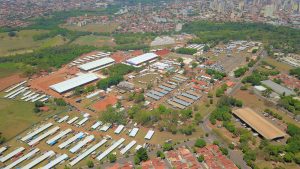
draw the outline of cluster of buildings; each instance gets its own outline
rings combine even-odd
[[[219,168],[234,169],[238,169],[238,167],[230,160],[224,155],[222,153],[217,145],[209,145],[202,148],[197,149],[197,154],[199,155],[203,155],[206,166],[205,168]]]
[[[45,1],[25,0],[27,1],[19,0],[12,1],[8,0],[5,0],[0,2],[0,27],[22,27],[27,26],[32,23],[25,21],[29,19],[42,16],[57,11],[63,11],[75,9],[95,9],[101,7],[106,6],[106,1],[102,2],[95,0],[87,0],[79,1],[81,0],[62,1],[58,0],[50,1]]]

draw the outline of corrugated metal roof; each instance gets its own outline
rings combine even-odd
[[[75,88],[79,86],[83,85],[96,80],[100,78],[95,74],[91,73],[87,73],[89,74],[84,74],[71,79],[69,79],[65,81],[55,84],[49,87],[59,93],[62,93]]]
[[[40,168],[42,169],[51,169],[52,168],[69,157],[68,156],[67,154],[64,154],[60,156],[55,159],[43,167]]]
[[[189,106],[191,104],[189,103],[184,101],[176,98],[174,96],[173,101],[185,106]]]
[[[101,67],[106,65],[111,64],[115,62],[115,60],[109,57],[104,57],[106,58],[103,58],[90,62],[84,64],[79,66],[78,67],[83,70],[87,71]]]
[[[293,91],[288,89],[287,88],[280,85],[270,80],[264,80],[266,81],[262,81],[262,85],[263,84],[270,88],[275,92],[279,94],[284,94],[284,92],[286,96],[293,95],[297,94]]]
[[[52,156],[56,154],[55,153],[54,151],[49,151],[47,152],[41,156],[40,156],[32,161],[32,162],[29,163],[25,166],[20,169],[30,169],[32,168],[43,161],[47,159],[47,158]]]
[[[170,92],[170,91],[174,90],[168,87],[166,87],[162,85],[160,85],[159,88],[163,89]]]
[[[154,130],[149,130],[144,138],[150,140],[152,137],[154,133]]]
[[[126,61],[127,63],[135,65],[139,65],[140,64],[156,58],[158,57],[158,55],[154,53],[145,53],[145,54],[129,59]]]
[[[161,97],[155,95],[151,93],[146,93],[146,97],[147,96],[155,100],[159,100]]]
[[[187,93],[182,93],[181,95],[189,98],[194,100],[198,100],[200,98],[193,95],[191,95]]]

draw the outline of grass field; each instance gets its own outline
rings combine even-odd
[[[93,32],[104,33],[110,33],[116,30],[119,25],[116,23],[111,23],[107,24],[90,24],[80,27],[76,25],[67,25],[65,24],[60,26],[63,28],[64,28],[75,31]]]
[[[287,64],[280,62],[272,58],[268,57],[264,58],[263,60],[272,65],[275,66],[278,71],[283,72],[287,72],[291,69],[293,68]]]
[[[112,39],[112,38],[104,36],[88,35],[86,36],[82,36],[77,39],[73,42],[71,43],[79,45],[85,45],[98,47],[107,46],[114,46],[115,44]]]
[[[31,52],[35,49],[40,48],[59,45],[65,43],[65,42],[62,37],[56,37],[49,39],[38,41],[34,41],[32,36],[36,35],[47,32],[48,31],[42,30],[23,30],[19,32],[18,31],[15,37],[9,37],[7,33],[0,33],[0,42],[1,46],[0,51],[0,56],[6,56],[10,55],[26,53]]]
[[[34,104],[30,102],[26,102],[18,100],[12,100],[4,99],[3,97],[4,93],[0,93],[0,131],[3,135],[5,138],[10,139],[14,137],[24,130],[31,126],[32,125],[43,120],[51,115],[52,115],[58,112],[63,112],[64,107],[58,107],[54,111],[52,106],[49,106],[51,110],[48,112],[44,112],[36,114],[33,112]]]
[[[0,66],[0,78],[6,77],[16,73],[20,71],[19,70],[16,64],[14,63],[1,63]]]
[[[0,110],[1,114],[0,119],[0,130],[5,138],[9,139],[13,137],[18,133],[22,131],[41,119],[33,113],[33,109],[34,105],[31,103],[23,102],[19,101],[15,101],[3,99],[1,97],[0,102]]]

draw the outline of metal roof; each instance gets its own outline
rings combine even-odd
[[[51,145],[55,144],[58,140],[66,135],[72,131],[72,129],[68,128],[70,129],[67,129],[61,132],[52,138],[47,141],[46,143],[50,145]]]
[[[40,168],[43,169],[49,169],[53,168],[58,164],[68,158],[68,155],[66,154],[64,154],[60,156],[55,159],[46,165]]]
[[[183,109],[186,107],[182,105],[175,102],[171,100],[166,101],[172,106],[175,108]]]
[[[122,125],[119,125],[115,131],[114,132],[115,134],[119,134],[124,128],[126,126]]]
[[[158,57],[158,55],[154,53],[145,53],[145,54],[132,58],[127,60],[126,62],[133,65],[140,65],[142,63],[149,61]]]
[[[135,137],[139,130],[139,128],[133,128],[129,134],[129,136],[134,137]]]
[[[23,81],[10,88],[6,90],[5,89],[5,93],[7,93],[13,90],[22,85],[26,83],[28,81]]]
[[[144,138],[150,140],[152,137],[154,133],[154,130],[149,130]]]
[[[70,124],[74,123],[79,117],[75,117],[71,119],[66,123]]]
[[[88,136],[84,139],[81,141],[76,145],[70,149],[70,152],[73,153],[77,152],[78,150],[88,143],[94,140],[95,136],[94,138],[94,135],[90,135]]]
[[[56,154],[55,153],[54,151],[49,151],[47,152],[41,156],[39,156],[39,157],[35,159],[31,162],[20,169],[30,169],[32,168],[43,161],[47,159],[47,158],[52,156]]]
[[[76,164],[87,156],[92,153],[97,149],[107,142],[107,141],[108,140],[104,139],[102,140],[98,143],[93,146],[89,149],[84,152],[68,164],[72,165],[71,166],[77,165]]]
[[[159,88],[163,89],[169,92],[173,90],[174,89],[172,89],[168,87],[166,87],[162,85],[160,85]]]
[[[111,126],[111,124],[106,124],[100,128],[101,131],[105,131],[106,132]]]
[[[246,123],[257,132],[265,138],[270,140],[283,137],[286,136],[286,133],[282,131],[274,125],[267,120],[262,116],[261,116],[250,108],[241,108],[239,109],[233,110],[232,112],[243,121]]]
[[[165,94],[152,90],[149,91],[149,92],[160,97],[163,97]]]
[[[123,154],[124,154],[136,144],[136,141],[134,140],[132,141],[122,149],[121,149],[120,153]]]
[[[30,133],[22,138],[21,137],[21,141],[26,141],[30,139],[41,132],[45,130],[53,125],[52,123],[48,123],[44,125],[39,127],[38,129]]]
[[[62,93],[75,88],[82,85],[89,83],[98,79],[100,78],[95,74],[91,73],[87,73],[89,74],[84,74],[67,80],[50,86],[50,88],[54,90],[59,93]]]
[[[77,124],[81,126],[82,125],[90,118],[85,117],[85,119],[84,117],[81,121],[80,120]]]
[[[83,70],[87,71],[95,69],[101,67],[111,64],[112,64],[116,61],[110,57],[106,57],[104,58],[103,58],[90,62],[84,64],[79,66],[78,67]]]
[[[181,95],[194,100],[198,100],[200,98],[193,95],[186,93],[182,93]]]
[[[32,146],[36,144],[37,143],[50,135],[54,134],[57,130],[59,130],[60,127],[57,126],[51,129],[45,133],[44,133],[38,137],[32,140],[27,144],[30,146]]]
[[[94,129],[98,128],[101,124],[102,126],[102,122],[98,121],[92,125],[91,128]]]
[[[260,82],[270,88],[275,92],[282,95],[283,94],[285,93],[286,96],[293,95],[297,94],[293,91],[288,89],[287,88],[280,85],[270,80],[267,80]]]
[[[0,150],[0,154],[7,150],[8,149],[5,145],[5,147],[1,147]]]
[[[114,150],[116,148],[126,140],[123,138],[120,139],[107,149],[101,154],[97,157],[97,160],[101,161],[99,160],[101,160]]]
[[[84,137],[86,135],[82,132],[81,132],[77,134],[71,138],[66,141],[62,143],[58,146],[61,150],[62,149],[78,139],[80,139]]]
[[[2,169],[10,169],[14,167],[24,161],[35,155],[36,153],[40,151],[38,148],[35,148],[35,149],[31,151],[27,154],[21,157],[12,163],[8,165],[4,168]]]
[[[0,159],[0,161],[3,163],[8,160],[10,159],[21,152],[25,150],[25,148],[23,147],[19,147],[21,148],[16,149],[10,153],[5,156],[1,156],[3,157]]]
[[[58,120],[58,123],[61,123],[67,120],[69,117],[67,114],[66,116],[65,116]]]
[[[153,99],[158,100],[162,97],[160,97],[155,95],[151,93],[146,93],[146,97],[147,96]]]
[[[188,106],[191,104],[189,103],[184,101],[176,98],[174,96],[172,100],[173,100],[173,101],[178,103],[184,106]]]

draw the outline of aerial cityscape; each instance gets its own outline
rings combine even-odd
[[[0,169],[26,169],[38,168],[45,169],[97,168],[114,169],[287,169],[300,169],[300,0],[63,0],[0,0]]]

